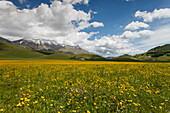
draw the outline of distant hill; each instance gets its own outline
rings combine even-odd
[[[24,46],[17,44],[15,45],[16,41],[15,43],[1,37],[0,40],[0,59],[23,59],[27,58],[32,59],[55,59],[72,60],[104,60],[106,59],[102,57],[91,53],[85,54],[75,54],[71,52],[66,53],[68,52],[56,51],[49,51],[41,49],[34,49],[28,46]]]
[[[114,58],[108,60],[112,61],[141,61],[139,62],[144,61],[148,61],[152,62],[156,61],[161,62],[170,62],[170,44],[166,44],[166,45],[156,47],[152,49],[147,52],[142,54],[138,54],[133,56],[128,55],[124,55]]]
[[[138,59],[130,55],[124,54],[126,55],[124,55],[117,57],[109,59],[109,61],[126,61],[130,62],[139,61]]]
[[[158,57],[168,54],[170,54],[170,44],[165,44],[167,45],[159,46],[150,50],[146,53],[148,57],[149,56],[154,57]]]

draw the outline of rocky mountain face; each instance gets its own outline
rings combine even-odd
[[[64,48],[64,45],[59,44],[54,41],[49,40],[45,40],[33,39],[28,39],[24,38],[26,39],[22,39],[11,42],[16,45],[20,45],[30,47],[32,49],[39,50],[43,50],[47,51],[56,52],[56,50],[63,48]]]
[[[53,52],[61,52],[73,54],[93,54],[81,48],[77,45],[78,46],[72,46],[65,44],[63,44],[53,40],[39,39],[29,39],[25,38],[23,39],[17,40],[12,42],[13,44],[18,45],[30,47],[31,49],[38,50]]]

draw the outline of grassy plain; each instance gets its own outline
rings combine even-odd
[[[137,112],[148,113],[150,112],[155,113],[170,112],[170,97],[169,85],[170,77],[170,63],[158,63],[114,62],[102,62],[94,61],[96,62],[84,61],[68,61],[46,60],[0,60],[0,112],[14,112],[23,113],[28,112],[43,113],[47,112],[62,113],[70,113],[74,112],[83,113],[104,113],[121,112],[125,113],[134,112],[139,113]]]

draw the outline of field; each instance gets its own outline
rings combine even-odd
[[[21,61],[0,60],[0,112],[12,112],[23,113],[27,112],[42,113],[54,112],[55,113],[70,113],[74,112],[81,113],[109,113],[118,112],[127,113],[131,112],[154,113],[166,113],[170,112],[170,93],[169,89],[170,85],[169,83],[170,79],[170,63],[138,63],[116,62],[100,62],[66,61],[43,61],[45,60],[37,61]]]

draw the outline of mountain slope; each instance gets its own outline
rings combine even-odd
[[[126,55],[124,55],[117,57],[109,59],[111,61],[127,61],[131,62],[135,61],[139,61],[140,60],[130,55],[124,54]]]
[[[29,39],[26,38],[18,40],[12,42],[13,44],[18,45],[30,47],[31,49],[38,50],[46,51],[55,52],[71,53],[72,54],[93,54],[88,52],[88,51],[82,49],[78,46],[72,46],[65,44],[63,44],[53,40],[39,39]]]
[[[162,56],[166,54],[170,53],[170,44],[165,44],[167,45],[159,46],[150,50],[146,53],[148,56],[157,57]]]
[[[0,42],[0,58],[37,58],[41,56],[42,55],[43,57],[43,55],[37,52],[35,52],[30,49],[25,47],[19,46],[4,42]]]
[[[3,42],[12,43],[12,42],[4,38],[0,37],[0,42]]]
[[[126,55],[124,55],[114,58],[108,60],[115,61],[156,61],[160,62],[158,61],[166,62],[170,62],[170,44],[166,44],[166,45],[156,47],[152,49],[147,52],[142,54],[138,54],[134,56]]]
[[[28,58],[31,59],[61,59],[66,60],[70,59],[75,55],[71,54],[61,53],[57,53],[51,52],[51,54],[46,54],[50,52],[44,51],[37,51],[30,49],[31,48],[16,45],[4,42],[0,42],[0,59],[19,59],[17,58],[22,59]]]
[[[0,59],[54,59],[71,60],[103,60],[104,58],[100,56],[93,54],[74,54],[59,52],[54,52],[39,50],[32,49],[26,46],[15,45],[11,43],[13,42],[8,43],[8,40],[4,40],[2,37],[2,40],[0,42]]]

